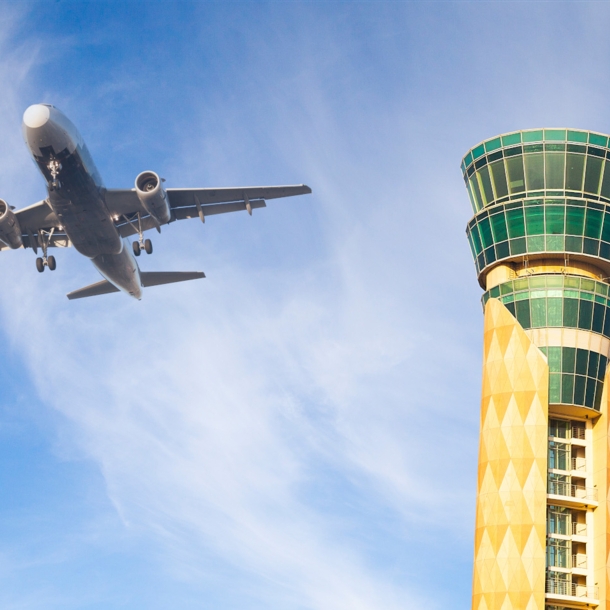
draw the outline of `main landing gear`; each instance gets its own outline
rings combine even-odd
[[[36,258],[36,267],[39,273],[44,272],[45,266],[48,266],[49,270],[54,271],[56,268],[56,258],[52,255],[50,255],[43,258],[41,257]]]
[[[133,251],[135,256],[140,256],[142,248],[148,254],[152,254],[153,248],[151,240],[149,239],[143,240],[141,239],[132,243]]]
[[[55,228],[52,228],[50,232],[46,233],[41,230],[38,235],[38,240],[42,248],[43,256],[36,258],[36,267],[39,273],[43,273],[46,265],[50,271],[56,270],[56,258],[52,255],[47,255],[49,245],[51,242]]]

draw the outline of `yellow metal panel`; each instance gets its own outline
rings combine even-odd
[[[544,610],[545,551],[546,535],[546,495],[548,419],[548,367],[545,358],[503,304],[495,299],[489,299],[485,311],[482,397],[473,594],[472,610]]]

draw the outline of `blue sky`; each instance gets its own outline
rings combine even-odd
[[[155,254],[140,259],[142,270],[204,270],[206,280],[147,290],[141,303],[115,295],[68,303],[65,293],[99,279],[91,264],[72,250],[57,252],[58,271],[38,275],[32,251],[4,252],[0,260],[0,607],[8,609],[223,609],[342,610],[468,608],[471,582],[482,332],[480,294],[464,232],[471,210],[459,170],[462,155],[474,144],[497,133],[541,126],[565,126],[609,132],[610,7],[604,2],[59,2],[0,2],[0,196],[19,208],[45,197],[44,185],[20,137],[21,115],[29,103],[55,103],[79,127],[108,187],[131,187],[137,173],[151,168],[166,178],[168,186],[218,186],[308,183],[313,195],[270,203],[266,210],[170,225],[154,238]]]

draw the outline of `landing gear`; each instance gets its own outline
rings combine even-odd
[[[133,252],[136,257],[140,256],[142,249],[148,254],[152,254],[153,250],[152,243],[150,239],[135,241],[132,244]]]
[[[41,230],[38,235],[38,239],[43,251],[43,256],[36,258],[36,267],[39,273],[43,273],[46,265],[53,272],[56,268],[56,258],[52,255],[47,255],[49,245],[51,242],[55,228],[52,228],[50,232],[45,234],[45,232]]]
[[[133,252],[136,257],[140,256],[142,249],[148,254],[152,254],[153,250],[151,239],[144,239],[142,225],[142,221],[140,213],[137,213],[137,225],[133,219],[129,219],[126,215],[123,216],[130,224],[138,235],[138,240],[133,242],[132,243]]]
[[[57,179],[60,171],[62,167],[61,163],[57,159],[52,159],[47,166],[52,178],[50,185],[51,190],[56,190],[60,188],[62,183]]]

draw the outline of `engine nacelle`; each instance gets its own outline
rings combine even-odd
[[[14,250],[23,246],[21,229],[17,218],[5,201],[0,199],[0,240]]]
[[[171,211],[166,192],[162,185],[162,181],[156,173],[151,171],[145,171],[138,175],[135,182],[135,187],[138,198],[148,213],[161,224],[169,223],[171,216]]]

